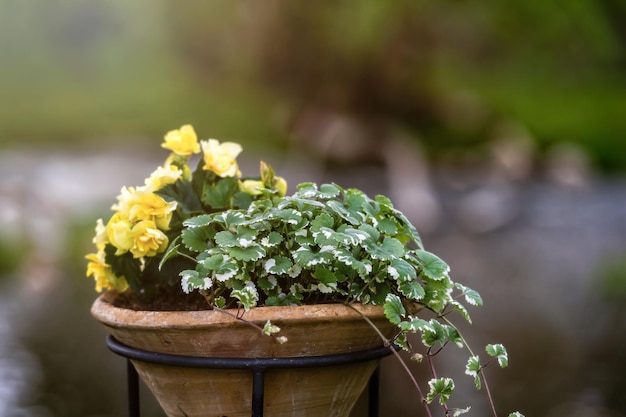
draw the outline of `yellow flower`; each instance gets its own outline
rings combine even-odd
[[[278,195],[282,197],[286,195],[287,189],[287,183],[285,179],[281,177],[275,177],[274,180],[274,189],[278,191]]]
[[[153,221],[145,220],[147,221],[142,221],[133,226],[131,233],[133,240],[133,245],[130,251],[133,255],[134,258],[140,258],[146,256],[151,257],[166,250],[169,242],[167,237],[161,230],[157,229],[155,224]]]
[[[164,230],[168,230],[170,221],[173,213],[177,205],[176,201],[168,202],[161,197],[153,193],[144,187],[130,188],[123,187],[121,193],[118,197],[118,204],[112,206],[113,210],[116,210],[133,223],[145,220],[150,220],[154,221],[159,229]]]
[[[245,192],[251,195],[259,195],[262,193],[260,189],[264,188],[263,182],[259,180],[245,180],[240,182],[240,190]]]
[[[92,241],[96,246],[97,250],[102,250],[109,241],[107,231],[102,219],[100,217],[97,221],[95,229],[96,233]]]
[[[241,145],[233,142],[224,142],[220,144],[218,140],[214,139],[210,139],[206,141],[201,141],[201,145],[204,156],[204,160],[205,164],[203,169],[211,171],[221,177],[228,177],[241,176],[236,159],[242,149]]]
[[[106,264],[104,250],[99,250],[98,252],[89,254],[85,257],[88,261],[86,276],[92,276],[95,281],[95,288],[98,293],[106,289],[115,289],[121,292],[125,291],[128,287],[128,283],[124,277],[118,277],[113,273],[110,265]]]
[[[119,212],[113,215],[107,224],[106,229],[109,242],[117,249],[115,255],[121,255],[129,251],[133,247],[134,241],[132,233],[132,223]]]
[[[174,166],[175,165],[159,166],[145,181],[146,189],[148,191],[156,191],[164,187],[177,181],[183,175],[183,171]]]
[[[185,156],[190,156],[201,151],[198,142],[196,133],[192,125],[187,124],[182,126],[181,129],[169,131],[164,138],[164,142],[161,146],[164,148],[169,149],[178,155]]]

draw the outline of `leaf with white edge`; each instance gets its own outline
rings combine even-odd
[[[268,260],[265,264],[265,270],[270,273],[280,275],[287,273],[293,265],[292,261],[288,258],[283,256],[278,256]]]
[[[428,383],[430,390],[426,398],[426,402],[431,403],[438,395],[439,399],[439,402],[441,405],[446,404],[453,392],[455,387],[454,381],[450,378],[439,378],[435,379],[431,379]]]
[[[511,413],[510,413],[508,417],[525,417],[524,415],[519,412],[515,411],[517,412]]]
[[[282,210],[278,210],[274,211],[275,216],[279,218],[285,222],[285,223],[295,225],[299,224],[302,220],[302,214],[298,210],[292,209],[284,209]]]
[[[365,245],[366,251],[370,254],[373,259],[382,260],[390,260],[400,258],[404,255],[405,249],[404,245],[399,241],[394,238],[386,237],[381,244],[376,244],[374,243]]]
[[[472,324],[472,321],[468,311],[462,304],[455,300],[448,301],[452,307],[462,315],[462,316],[468,323]]]
[[[326,213],[321,213],[314,218],[311,222],[311,231],[319,231],[322,227],[329,228],[333,229],[334,221],[332,217]]]
[[[387,319],[393,324],[398,325],[402,320],[406,313],[405,309],[400,298],[394,294],[387,294],[384,305],[384,312]]]
[[[233,233],[229,231],[221,231],[215,234],[215,240],[216,244],[222,247],[227,247],[227,248],[239,246],[240,242],[239,241],[239,237]]]
[[[457,417],[470,411],[471,407],[466,407],[468,408],[460,409],[455,409],[451,410],[453,411],[452,415],[453,417]]]
[[[396,224],[392,220],[385,218],[376,223],[376,229],[382,233],[389,235],[394,235],[398,232],[398,228]]]
[[[203,266],[209,270],[214,271],[215,277],[219,282],[224,282],[235,276],[239,272],[239,267],[237,263],[231,259],[226,257],[222,257],[221,255],[217,255],[208,258],[203,261]]]
[[[195,227],[193,228],[187,228],[182,230],[181,235],[183,244],[189,249],[197,252],[201,252],[207,249],[209,246],[207,242],[209,239],[209,233],[208,228],[200,227]]]
[[[479,373],[482,367],[481,368],[480,360],[478,356],[471,356],[468,360],[466,365],[465,374],[466,374],[474,378],[476,389],[481,389],[481,381]]]
[[[219,296],[215,298],[214,303],[216,307],[220,309],[224,309],[226,306],[226,301],[224,297],[223,296]]]
[[[322,184],[319,188],[319,197],[324,199],[328,199],[336,197],[341,193],[341,188],[335,184]]]
[[[179,275],[181,278],[181,286],[183,291],[187,294],[203,285],[203,281],[200,277],[198,272],[194,270],[184,270],[179,273]]]
[[[270,336],[277,333],[281,330],[279,326],[272,324],[270,320],[268,320],[265,324],[263,328],[263,333],[268,336]]]
[[[421,300],[425,295],[425,290],[419,282],[415,281],[403,281],[398,284],[398,288],[401,293],[407,298],[411,300],[416,301]]]
[[[456,287],[461,291],[464,296],[467,303],[474,306],[483,306],[483,301],[479,293],[476,291],[459,283],[455,283]]]
[[[321,283],[326,285],[330,287],[336,287],[337,281],[337,276],[332,271],[327,268],[323,267],[316,267],[313,276]]]
[[[335,213],[351,224],[356,225],[360,224],[364,219],[357,217],[347,209],[338,201],[331,200],[326,202],[326,206],[332,210]]]
[[[263,257],[266,253],[265,249],[261,246],[257,244],[253,244],[246,247],[233,247],[228,249],[229,255],[238,260],[246,262],[255,261]]]
[[[332,251],[328,251],[323,248],[321,248],[319,252],[313,252],[310,248],[306,247],[301,247],[291,254],[297,264],[304,268],[309,268],[316,265],[329,264],[333,259]]]
[[[283,238],[281,234],[277,232],[273,231],[272,231],[265,237],[261,239],[261,244],[265,247],[273,247],[277,245],[283,241]]]
[[[215,216],[211,214],[201,214],[203,215],[196,216],[188,219],[183,222],[183,225],[188,228],[192,228],[206,226],[215,220]]]
[[[441,280],[445,278],[448,274],[450,270],[449,266],[442,260],[437,256],[429,252],[422,250],[417,250],[416,252],[419,258],[422,262],[424,274],[429,278],[435,280]]]
[[[403,259],[397,258],[399,259],[393,259],[390,263],[390,267],[394,269],[398,275],[393,277],[400,280],[413,280],[417,277],[417,273],[414,266],[410,264],[410,263]]]
[[[402,331],[406,331],[414,333],[418,331],[422,332],[428,328],[429,330],[435,332],[432,329],[432,327],[428,321],[415,317],[411,316],[408,320],[403,321],[399,323],[399,327]]]
[[[502,344],[488,344],[486,347],[486,351],[491,357],[496,357],[501,368],[504,368],[508,366],[508,354],[505,348]]]
[[[267,291],[271,291],[272,289],[276,288],[277,284],[277,280],[275,276],[271,276],[258,278],[257,283],[258,287],[267,292]]]
[[[243,286],[239,286],[239,288],[234,288],[231,293],[231,296],[239,300],[246,311],[253,307],[257,305],[258,299],[258,292],[256,288],[252,282],[248,282]]]

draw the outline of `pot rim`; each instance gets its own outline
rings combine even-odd
[[[226,309],[227,314],[214,310],[186,311],[156,311],[134,310],[114,306],[112,302],[117,295],[115,291],[109,291],[100,295],[94,302],[91,308],[91,313],[94,318],[105,325],[113,327],[140,328],[195,328],[199,329],[220,326],[231,326],[235,323],[242,323],[235,316],[244,309]],[[246,321],[263,324],[269,320],[278,323],[286,323],[304,320],[330,321],[353,320],[362,320],[361,315],[357,311],[369,318],[385,318],[382,305],[366,305],[355,303],[351,307],[340,303],[292,306],[271,306],[255,307],[244,313],[243,317]]]

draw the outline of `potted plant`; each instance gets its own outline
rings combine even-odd
[[[432,415],[431,403],[439,403],[447,415],[458,415],[470,409],[453,409],[447,406],[455,381],[436,375],[433,358],[445,346],[451,343],[469,351],[465,372],[474,378],[477,389],[486,384],[482,363],[449,318],[454,311],[467,321],[471,320],[465,304],[481,305],[479,293],[451,279],[447,263],[424,249],[417,230],[386,196],[371,198],[357,189],[345,189],[336,184],[301,183],[292,195],[286,195],[287,183],[262,161],[259,177],[243,177],[236,162],[242,146],[212,139],[199,142],[192,125],[168,132],[162,145],[171,152],[164,165],[156,169],[141,187],[123,188],[108,222],[98,219],[94,241],[97,251],[88,255],[87,275],[95,279],[97,291],[107,290],[95,302],[91,313],[123,344],[150,351],[189,356],[265,358],[331,355],[385,346],[398,356],[394,346],[408,352],[413,360],[427,359],[434,376],[424,384],[411,378],[427,415]],[[136,367],[169,416],[249,416],[249,374],[220,370],[185,370],[134,361]],[[354,364],[320,370],[306,377],[296,369],[274,372],[266,383],[265,409],[268,416],[347,416],[378,362],[370,359],[359,369]],[[507,365],[507,352],[500,343],[486,346],[486,353],[503,367]],[[411,345],[412,333],[419,334],[426,353],[417,353]],[[419,310],[431,311],[431,320],[420,317]],[[192,173],[190,164],[197,156],[199,162]],[[194,386],[204,393],[192,392]]]

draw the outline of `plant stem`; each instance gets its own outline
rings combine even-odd
[[[401,365],[405,371],[408,375],[416,389],[420,397],[420,401],[424,406],[426,413],[428,417],[433,417],[425,397],[420,387],[412,373],[402,358],[393,346],[393,345],[382,333],[372,321],[361,312],[352,306],[353,305],[346,305],[359,314],[372,327],[398,360]]]

